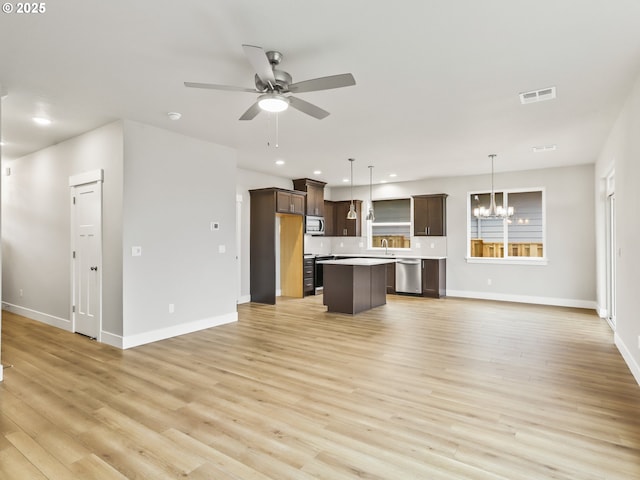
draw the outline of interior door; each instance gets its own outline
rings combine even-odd
[[[72,209],[74,245],[73,258],[73,299],[74,331],[99,340],[101,328],[101,299],[102,295],[101,286],[102,267],[101,263],[102,251],[102,182],[94,182],[88,184],[76,186],[72,188]]]

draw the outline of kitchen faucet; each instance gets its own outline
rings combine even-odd
[[[385,255],[388,255],[388,240],[385,238],[383,238],[381,242],[381,246],[385,247]]]

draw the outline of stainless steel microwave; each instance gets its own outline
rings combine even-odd
[[[305,230],[306,234],[313,235],[324,235],[325,229],[325,221],[323,217],[315,216],[306,216],[306,223]]]

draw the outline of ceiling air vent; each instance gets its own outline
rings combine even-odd
[[[550,145],[548,145],[534,146],[532,149],[534,153],[538,153],[551,151],[555,151],[558,147],[554,144]]]
[[[522,93],[519,94],[520,100],[522,104],[526,104],[544,101],[554,99],[556,98],[556,87],[551,87]]]

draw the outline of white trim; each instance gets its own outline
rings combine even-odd
[[[238,318],[237,312],[222,315],[222,316],[207,318],[187,323],[127,336],[121,337],[121,349],[126,349],[190,333],[222,325],[229,323],[236,322]],[[110,334],[110,341],[117,339],[116,335]]]
[[[625,344],[617,333],[614,333],[614,342],[620,353],[627,364],[638,385],[640,385],[640,365],[636,361]]]
[[[586,300],[531,296],[523,295],[505,294],[486,292],[460,291],[447,289],[447,297],[454,297],[478,299],[523,303],[578,308],[588,309],[597,311],[597,305],[595,301]]]
[[[242,295],[238,300],[238,304],[247,303],[251,302],[251,296],[249,295]]]
[[[499,257],[465,257],[466,263],[479,264],[498,264],[521,265],[527,265],[546,266],[549,260],[545,257],[505,257],[507,258]]]
[[[103,182],[103,169],[99,169],[70,176],[69,179],[69,187],[73,187],[89,183],[96,182]]]
[[[112,332],[101,331],[100,336],[101,334],[101,343],[103,343],[120,349],[124,348],[121,346],[123,345],[122,336],[111,333]]]
[[[72,330],[72,324],[71,320],[59,317],[10,303],[2,302],[3,308],[11,312],[33,320],[71,332]]]

